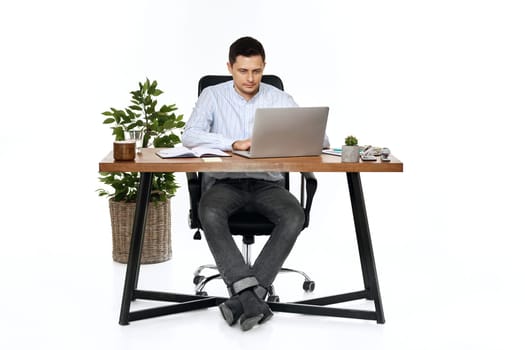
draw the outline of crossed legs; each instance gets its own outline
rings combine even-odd
[[[221,312],[228,323],[233,324],[240,318],[243,330],[251,329],[255,324],[268,320],[272,315],[267,304],[262,301],[259,291],[268,289],[271,285],[293,246],[304,224],[304,211],[295,197],[287,190],[277,183],[253,179],[243,179],[241,180],[220,180],[204,193],[201,199],[199,209],[199,215],[206,239],[219,271],[232,296],[221,308]],[[239,209],[255,211],[267,217],[276,226],[252,267],[246,264],[229,230],[228,218]]]

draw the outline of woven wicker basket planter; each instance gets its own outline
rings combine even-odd
[[[150,203],[148,209],[143,246],[142,250],[141,263],[145,264],[158,263],[166,261],[170,259],[172,254],[171,243],[171,218],[170,201],[162,202]],[[112,230],[113,248],[113,260],[120,263],[127,263],[136,203],[117,202],[110,199],[109,202]]]

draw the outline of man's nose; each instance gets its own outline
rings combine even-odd
[[[254,76],[253,72],[248,72],[248,76],[247,77],[249,82],[252,82],[254,80]]]

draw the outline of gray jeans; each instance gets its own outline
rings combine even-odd
[[[272,182],[254,179],[226,179],[219,180],[202,195],[199,207],[199,216],[205,236],[220,273],[225,283],[233,294],[237,293],[249,287],[258,285],[268,289],[271,285],[285,260],[290,252],[299,234],[303,227],[305,218],[303,209],[295,196],[277,182]],[[255,211],[267,217],[275,226],[271,234],[252,267],[247,265],[229,230],[228,219],[231,215],[241,209],[249,211]]]

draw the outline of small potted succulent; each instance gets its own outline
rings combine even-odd
[[[342,162],[359,162],[359,152],[358,139],[354,136],[350,135],[345,138],[345,145],[342,146],[342,151],[341,158]]]

